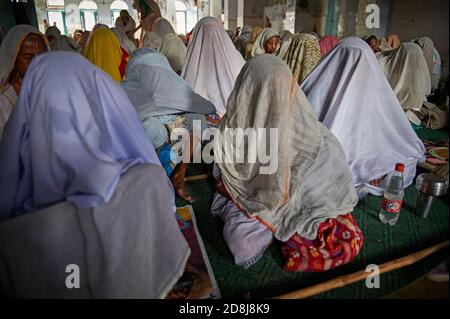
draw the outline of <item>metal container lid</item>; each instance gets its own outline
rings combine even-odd
[[[434,196],[441,196],[446,194],[448,188],[447,181],[443,178],[431,173],[425,173],[418,176],[416,182],[416,189],[422,193]]]

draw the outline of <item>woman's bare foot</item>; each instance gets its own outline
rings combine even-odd
[[[172,184],[177,195],[178,196],[183,199],[190,203],[194,203],[194,201],[193,197],[188,194],[185,188],[185,177],[187,169],[187,164],[183,163],[179,164],[174,173],[171,179]]]
[[[206,118],[207,122],[208,122],[214,126],[218,126],[220,123],[220,118],[217,114],[216,116],[206,115]]]

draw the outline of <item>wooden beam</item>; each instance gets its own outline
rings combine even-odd
[[[309,287],[276,297],[273,299],[299,299],[306,298],[328,291],[338,288],[340,288],[358,281],[365,280],[369,274],[364,269],[355,273],[338,277],[334,279]],[[446,241],[423,250],[403,257],[383,264],[380,267],[380,274],[386,273],[398,269],[411,265],[449,246],[449,241]]]
[[[205,180],[207,179],[212,175],[208,174],[200,174],[202,175],[197,175],[186,177],[185,177],[184,181],[186,182],[190,182],[194,181]]]

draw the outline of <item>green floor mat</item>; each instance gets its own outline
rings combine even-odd
[[[449,216],[447,198],[438,198],[429,217],[425,220],[413,214],[416,200],[416,191],[412,185],[405,191],[405,201],[398,224],[392,227],[381,224],[378,218],[381,197],[369,196],[360,201],[353,214],[365,237],[364,245],[357,259],[349,265],[327,272],[314,274],[302,273],[288,273],[283,270],[283,261],[279,244],[275,243],[267,250],[261,261],[246,271],[234,266],[233,257],[227,247],[222,235],[223,224],[221,220],[213,217],[209,212],[215,188],[215,182],[211,179],[187,183],[187,190],[193,195],[195,202],[193,206],[196,214],[198,226],[223,298],[270,298],[314,285],[339,276],[353,273],[365,269],[370,264],[381,264],[421,250],[449,239]],[[427,258],[416,264],[381,275],[380,289],[368,289],[364,281],[356,283],[315,296],[312,298],[383,298],[423,276],[448,257],[448,249]],[[424,129],[419,132],[421,138],[432,139],[448,138],[448,133]],[[210,167],[199,165],[191,165],[189,175],[201,174],[210,171]],[[177,206],[183,206],[188,203],[177,199]]]
[[[448,131],[439,131],[423,128],[415,131],[421,140],[431,140],[435,141],[448,139]]]

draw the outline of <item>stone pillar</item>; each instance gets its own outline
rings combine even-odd
[[[238,15],[237,20],[238,26],[249,25],[253,27],[258,26],[264,26],[264,3],[260,0],[238,0]]]
[[[190,32],[195,26],[198,20],[198,9],[195,5],[195,4],[194,0],[190,0],[188,4],[187,5],[187,32]]]
[[[199,20],[210,15],[210,0],[198,0],[198,9],[197,7],[198,13],[198,18]]]
[[[237,0],[237,24],[238,26],[243,27],[244,23],[244,0]]]
[[[220,0],[210,0],[210,16],[214,17],[220,20],[222,20],[222,1]]]
[[[35,6],[38,23],[38,27],[41,32],[45,34],[45,30],[43,20],[46,19],[47,19],[47,13],[46,8],[47,10],[47,5],[46,0],[39,0],[35,1]],[[11,18],[14,19],[14,17]]]
[[[238,16],[238,0],[225,0],[224,5],[224,27],[229,30],[233,30],[233,31],[237,28],[238,24],[237,18]]]
[[[358,0],[343,0],[342,2],[341,13],[339,21],[338,32],[338,37],[342,38],[355,35],[356,31],[356,17],[358,9]]]
[[[285,17],[283,21],[283,30],[287,30],[291,32],[291,33],[295,33],[295,21],[296,5],[296,1],[294,0],[287,0],[286,7]]]
[[[327,14],[328,12],[328,0],[316,0],[318,1],[314,1],[312,6],[311,7],[311,21],[310,30],[304,30],[307,31],[314,31],[318,33],[319,35],[324,36],[325,34]],[[297,23],[296,25],[296,32],[302,31],[297,29]]]
[[[266,0],[266,5],[264,6],[263,17],[269,20],[272,28],[280,32],[284,29],[284,21],[286,17],[286,13],[287,9],[285,1],[273,0]]]

